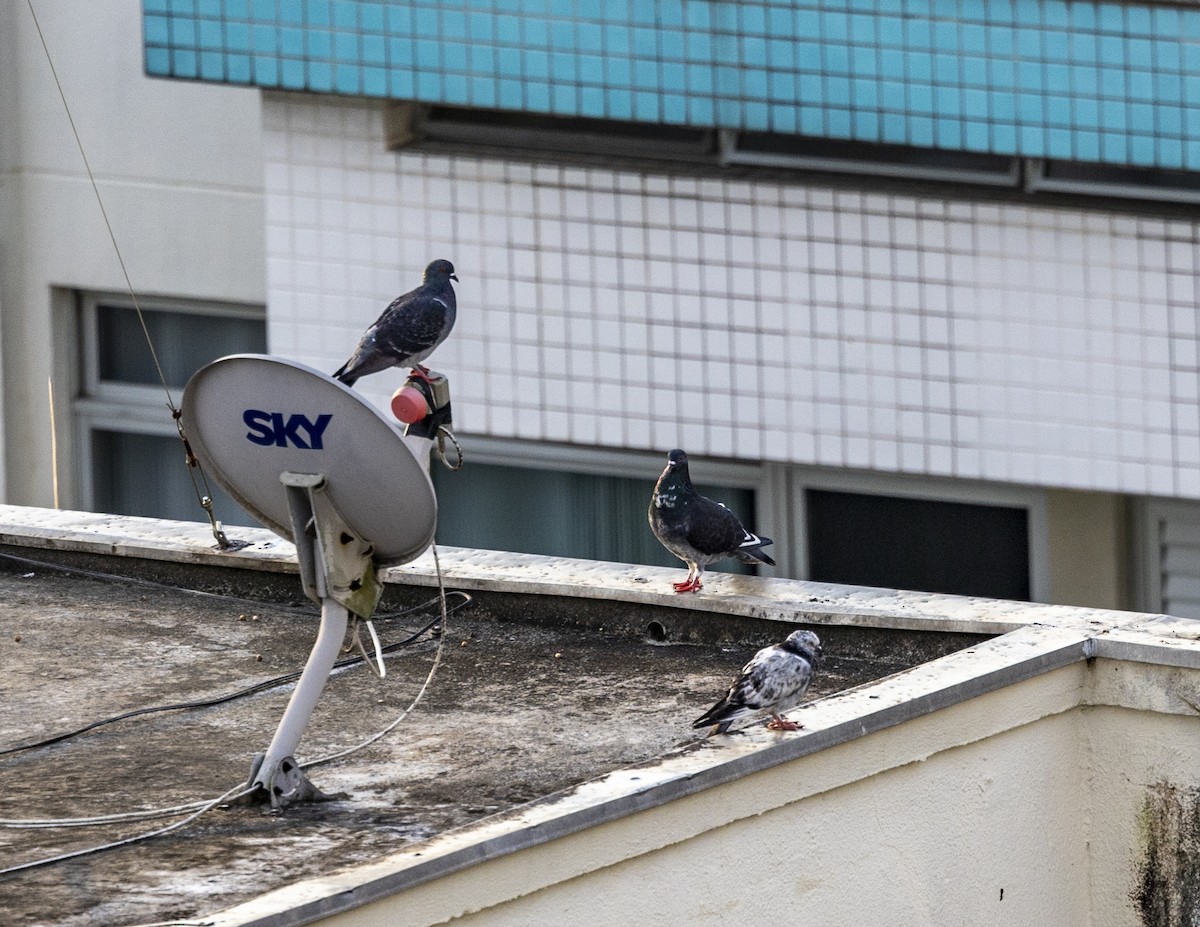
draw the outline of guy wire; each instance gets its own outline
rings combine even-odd
[[[213,512],[212,493],[202,466],[193,453],[184,431],[180,411],[176,406],[145,321],[144,316],[88,158],[34,7],[33,0],[26,0],[35,27],[89,180],[147,344],[181,440],[184,446],[188,470],[198,502],[206,512],[215,538],[222,550],[237,546],[228,540]],[[193,471],[197,471],[204,487],[202,492]]]

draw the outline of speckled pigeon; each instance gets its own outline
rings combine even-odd
[[[746,717],[770,714],[769,729],[780,731],[798,731],[801,726],[780,716],[800,703],[823,659],[823,652],[818,636],[810,630],[798,630],[791,633],[785,641],[759,650],[745,666],[724,697],[692,724],[695,729],[715,724],[714,733],[724,733],[733,721]]]
[[[702,588],[701,575],[706,566],[725,557],[735,557],[743,562],[775,565],[775,561],[761,549],[772,543],[771,539],[758,536],[746,530],[736,516],[725,506],[697,493],[690,479],[687,454],[679,448],[669,453],[667,464],[656,484],[648,513],[651,529],[667,550],[688,564],[689,572],[686,581],[673,584],[676,592],[694,592]]]
[[[452,262],[438,259],[429,264],[425,270],[422,286],[396,298],[364,333],[351,357],[333,376],[351,387],[361,377],[395,366],[409,366],[421,376],[429,371],[420,364],[449,334],[456,320],[456,297],[450,280],[458,280]]]

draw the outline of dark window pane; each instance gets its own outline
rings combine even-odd
[[[817,581],[1022,600],[1030,598],[1028,512],[1023,508],[982,505],[849,493],[808,490],[807,498],[810,577]]]
[[[661,546],[650,530],[647,515],[653,483],[643,479],[602,476],[469,462],[461,472],[453,473],[435,463],[431,470],[438,497],[437,541],[445,545],[665,566],[684,566]],[[754,493],[750,490],[713,487],[704,493],[729,506],[753,530]],[[753,572],[753,568],[728,558],[708,569],[742,573]]]
[[[262,320],[143,309],[143,317],[169,387],[183,387],[194,371],[209,361],[229,354],[249,352],[262,353],[266,350],[265,324]],[[98,305],[99,379],[129,383],[158,385],[160,381],[146,338],[136,312],[130,308]]]
[[[187,521],[207,521],[207,516],[197,500],[188,471],[181,442],[175,437],[97,430],[92,432],[92,463],[94,507],[96,511],[118,514],[156,517]],[[209,485],[213,493],[215,516],[225,524],[256,525],[256,521],[214,483],[210,474]]]

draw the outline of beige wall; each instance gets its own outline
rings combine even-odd
[[[1200,691],[1200,671],[1112,660],[1066,667],[895,727],[540,846],[497,858],[321,923],[378,927],[446,923],[464,925],[672,925],[699,923],[773,923],[936,925],[960,924],[1134,927],[1144,924],[1135,901],[1150,832],[1169,833],[1172,824],[1146,820],[1147,796],[1166,783],[1195,799],[1200,778],[1200,724],[1186,702]]]
[[[1116,609],[1130,609],[1127,503],[1123,496],[1107,493],[1060,490],[1046,490],[1046,501],[1049,557],[1050,603]]]
[[[1028,780],[1068,782],[1079,778],[1077,741],[1071,720],[1059,717],[961,749],[932,762],[913,762],[859,782],[792,803],[760,817],[746,818],[646,857],[640,857],[467,918],[462,924],[515,925],[568,923],[673,925],[709,922],[804,923],[852,927],[870,924],[921,925],[973,924],[1060,925],[1086,924],[1085,871],[1077,804],[1054,789],[1030,790]],[[804,788],[802,768],[774,777],[774,789]],[[1049,738],[1058,748],[1044,749]]]
[[[1141,927],[1143,921],[1134,917],[1129,893],[1135,891],[1151,842],[1165,840],[1170,843],[1167,882],[1190,883],[1193,902],[1200,900],[1200,750],[1200,672],[1178,667],[1100,660],[1089,675],[1085,701],[1091,704],[1080,713],[1083,748],[1088,758],[1090,804],[1086,835],[1091,861],[1090,894],[1094,927]],[[1146,920],[1149,927],[1164,927],[1195,923],[1200,909],[1193,908],[1171,920]],[[1178,793],[1182,820],[1156,807],[1163,791]]]
[[[1086,668],[1077,664],[904,724],[551,843],[499,858],[323,923],[339,926],[433,924],[461,916],[461,925],[675,925],[691,923],[949,924],[1088,925],[1088,863],[1085,839],[1087,759],[1076,710]]]
[[[148,79],[143,75],[139,0],[95,0],[84,5],[63,0],[40,0],[34,5],[134,285],[139,294],[258,303],[265,302],[260,96],[256,91]],[[0,470],[0,500],[45,506],[52,503],[47,380],[52,371],[64,382],[56,385],[60,470],[70,466],[69,371],[60,360],[76,357],[74,315],[69,298],[55,307],[54,294],[80,289],[124,292],[125,284],[25,0],[0,0],[0,251],[0,373],[2,377],[4,466]],[[71,505],[71,478],[66,478],[62,505]]]

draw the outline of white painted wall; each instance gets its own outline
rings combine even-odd
[[[139,294],[264,303],[261,106],[258,91],[153,80],[142,74],[141,5],[137,0],[34,0],[34,6],[133,283]],[[0,0],[0,281],[4,465],[0,474],[0,499],[21,504],[51,504],[47,377],[55,370],[60,468],[71,467],[70,406],[76,357],[72,290],[124,291],[125,283],[25,0]],[[73,479],[62,480],[68,506]]]
[[[1056,789],[1030,789],[1030,781],[1068,782],[1079,778],[1077,743],[1069,720],[1060,718],[954,751],[936,761],[910,763],[864,781],[792,803],[764,815],[742,819],[689,840],[464,918],[464,927],[576,923],[673,927],[682,924],[787,923],[855,927],[867,924],[929,925],[970,924],[1011,925],[1053,924],[1062,927],[1089,924],[1084,881],[1087,865],[1079,835],[1078,804]],[[796,767],[759,787],[804,792],[803,770]],[[1012,774],[1019,763],[1025,775]]]
[[[401,927],[448,922],[495,927],[584,923],[591,925],[727,923],[814,923],[842,927],[866,924],[942,925],[959,924],[1143,927],[1134,899],[1146,847],[1145,800],[1156,784],[1166,782],[1196,796],[1200,725],[1178,696],[1200,686],[1197,670],[1112,660],[1070,666],[883,731],[555,841],[488,861],[361,908],[319,921],[329,927]],[[220,924],[253,923],[254,905],[216,917]],[[1196,850],[1194,835],[1184,835],[1188,853]],[[293,898],[308,900],[304,887]]]
[[[712,180],[384,151],[381,113],[373,103],[268,95],[265,109],[270,337],[275,349],[331,371],[345,359],[361,331],[395,295],[415,285],[430,258],[452,258],[461,277],[459,326],[431,362],[454,377],[456,425],[486,435],[643,449],[682,446],[695,454],[1200,499],[1200,376],[1198,365],[1200,224],[1082,210],[834,190],[822,186]],[[360,386],[381,401],[395,384],[381,376]]]

